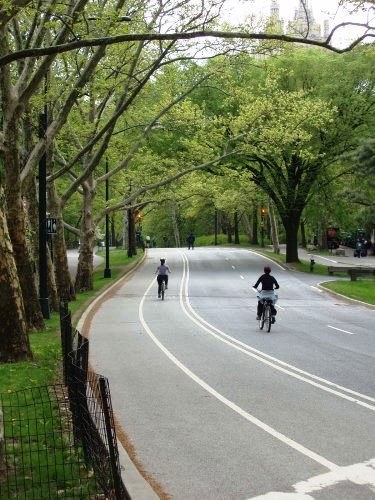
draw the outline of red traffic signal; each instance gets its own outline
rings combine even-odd
[[[261,208],[261,216],[264,217],[267,215],[267,210],[265,208]]]
[[[142,215],[139,211],[136,215],[136,220],[139,222],[143,221],[142,220]]]

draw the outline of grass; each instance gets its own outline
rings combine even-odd
[[[360,280],[355,281],[338,281],[334,282],[324,283],[324,287],[335,292],[348,297],[365,302],[369,304],[375,305],[375,290],[374,281]]]
[[[7,483],[0,482],[0,498],[13,498],[16,493],[25,498],[51,498],[50,494],[57,498],[62,492],[69,497],[90,498],[89,491],[95,491],[96,487],[94,479],[88,478],[93,474],[82,467],[83,460],[79,450],[74,455],[71,450],[72,446],[71,429],[63,429],[65,417],[61,409],[61,400],[52,404],[44,386],[61,383],[61,346],[59,313],[52,313],[50,319],[45,321],[45,330],[30,334],[30,341],[34,359],[30,361],[11,364],[0,364],[0,400],[3,404],[4,414],[4,429],[6,444],[6,455],[14,458],[17,464],[17,470],[9,472],[9,479]],[[123,249],[110,249],[111,278],[103,278],[104,262],[96,268],[93,277],[93,290],[77,294],[76,301],[70,302],[69,307],[72,313],[84,308],[88,301],[101,290],[117,280],[129,263],[139,260],[142,253],[129,259]],[[40,427],[40,435],[37,427],[33,430],[33,426]]]
[[[56,379],[56,373],[61,361],[61,348],[59,314],[54,312],[49,320],[45,320],[45,330],[30,334],[30,341],[32,350],[34,357],[33,361],[15,363],[13,364],[0,364],[0,393],[17,390],[32,386],[44,385],[49,383],[53,383]],[[107,286],[116,281],[123,271],[126,265],[140,259],[141,253],[129,259],[123,249],[110,249],[110,256],[111,278],[103,278],[103,271],[106,262],[99,265],[95,270],[93,277],[93,290],[80,293],[77,294],[75,301],[69,303],[69,308],[73,314],[82,307],[95,295],[102,289]]]

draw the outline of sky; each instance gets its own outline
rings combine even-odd
[[[345,21],[364,22],[367,20],[366,14],[362,13],[354,16],[349,16],[347,12],[342,9],[338,9],[338,0],[309,0],[308,3],[313,12],[315,20],[321,24],[327,19],[329,20],[330,29],[341,22]],[[270,10],[271,0],[226,0],[227,9],[226,18],[232,22],[241,22],[247,14],[254,13],[264,16],[269,16]],[[279,0],[280,17],[287,21],[293,19],[294,13],[299,4],[299,0]],[[337,36],[335,40],[335,44],[342,45],[355,38],[362,32],[355,28],[345,28],[345,32],[341,30],[341,35]]]

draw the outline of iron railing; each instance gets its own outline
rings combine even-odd
[[[108,380],[104,377],[88,370],[89,351],[89,341],[73,328],[67,302],[61,304],[60,317],[63,375],[64,384],[58,384],[31,388],[15,392],[0,394],[0,499],[10,499],[15,498],[28,500],[54,498],[104,498],[120,500],[130,500],[130,496],[122,480],[112,406]]]

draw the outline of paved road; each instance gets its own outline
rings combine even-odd
[[[173,271],[164,303],[157,298],[153,274],[160,255],[160,249],[149,249],[144,265],[100,307],[90,322],[90,360],[95,370],[109,378],[113,403],[116,416],[135,447],[138,459],[143,466],[172,498],[179,500],[233,500],[254,498],[335,500],[350,499],[369,500],[375,498],[375,336],[374,329],[375,309],[337,299],[317,287],[318,277],[286,271],[272,263],[271,267],[281,286],[277,320],[270,334],[260,332],[255,319],[256,299],[250,285],[254,283],[267,259],[251,251],[229,248],[198,248],[193,251],[170,249],[162,250]],[[141,492],[134,500],[143,500]]]
[[[68,262],[69,272],[70,270],[71,279],[74,280],[76,275],[78,262],[79,253],[78,249],[71,249],[67,251]],[[94,257],[93,262],[94,268],[103,262],[104,258],[94,254]]]
[[[345,251],[345,255],[336,255],[334,249],[331,254],[325,255],[321,255],[317,254],[312,251],[308,251],[302,248],[298,249],[299,258],[306,261],[310,261],[310,258],[313,254],[315,262],[320,264],[327,265],[344,265],[349,266],[356,265],[370,267],[375,267],[375,255],[369,255],[365,257],[358,258],[353,255],[354,251],[352,248],[346,247],[340,247],[340,251],[341,250]],[[281,253],[285,254],[286,250],[286,246],[281,244],[280,249]]]

